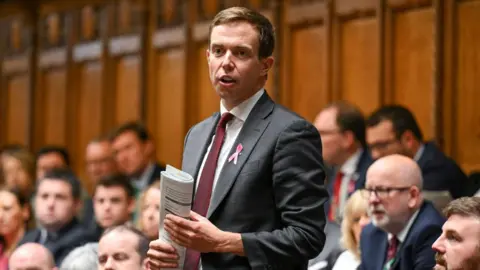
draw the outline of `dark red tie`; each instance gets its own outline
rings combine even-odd
[[[332,196],[330,209],[328,217],[330,221],[334,222],[337,218],[337,213],[340,201],[340,192],[342,181],[344,174],[340,171],[338,171],[336,175],[335,181],[334,183],[333,194]]]
[[[391,269],[392,264],[393,265],[399,242],[398,238],[395,236],[393,236],[389,241],[387,253],[387,257],[386,262],[385,269]]]
[[[205,217],[207,213],[210,202],[217,164],[219,155],[224,141],[226,124],[233,118],[233,115],[227,112],[223,114],[216,128],[215,137],[202,170],[192,209],[195,212]],[[197,270],[200,258],[200,253],[194,250],[187,249],[187,252],[184,266],[184,270]]]

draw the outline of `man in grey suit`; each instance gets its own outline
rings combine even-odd
[[[308,261],[320,253],[325,243],[325,219],[324,204],[328,197],[324,184],[325,172],[321,152],[320,135],[313,125],[285,108],[273,102],[263,88],[267,79],[268,70],[273,66],[274,33],[272,25],[263,15],[242,7],[236,7],[220,11],[210,25],[210,40],[207,55],[211,82],[221,99],[220,111],[190,129],[185,140],[182,168],[196,179],[194,202],[189,220],[171,215],[166,216],[165,227],[173,241],[188,248],[184,266],[186,270],[206,269],[307,269]],[[182,265],[174,248],[161,240],[152,241],[148,253],[150,270],[173,268]]]

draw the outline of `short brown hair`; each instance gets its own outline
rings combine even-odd
[[[458,215],[466,217],[472,217],[480,219],[480,197],[463,197],[452,201],[445,207],[443,211],[444,215],[448,218],[453,215]]]
[[[129,199],[133,199],[135,196],[135,190],[129,179],[126,175],[119,173],[115,173],[103,177],[99,179],[99,180],[96,184],[94,190],[94,195],[99,187],[103,187],[107,188],[114,187],[119,187],[123,188],[126,194]]]
[[[335,108],[337,111],[336,119],[336,123],[342,132],[347,131],[351,131],[354,135],[355,139],[364,147],[366,147],[365,131],[366,127],[364,115],[358,107],[350,103],[343,101],[337,101],[327,105],[327,108]]]
[[[275,45],[275,36],[274,29],[270,21],[263,15],[258,12],[249,9],[244,7],[230,7],[232,8],[225,9],[221,11],[215,16],[210,25],[209,30],[209,45],[212,31],[215,26],[223,25],[225,24],[242,21],[247,22],[254,26],[258,33],[259,39],[259,58],[265,58],[271,56],[273,53]]]

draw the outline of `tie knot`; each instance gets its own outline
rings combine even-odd
[[[225,113],[223,113],[219,122],[218,123],[217,127],[225,128],[227,123],[231,120],[232,120],[233,116],[234,115],[228,112]]]
[[[398,245],[399,241],[397,237],[398,236],[393,235],[390,240],[389,244],[392,248],[396,248]]]

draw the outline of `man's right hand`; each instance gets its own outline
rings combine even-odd
[[[166,268],[176,268],[178,265],[178,261],[179,257],[174,247],[170,244],[160,239],[152,241],[149,245],[149,249],[147,253],[148,263],[148,269],[153,270],[158,270]]]

